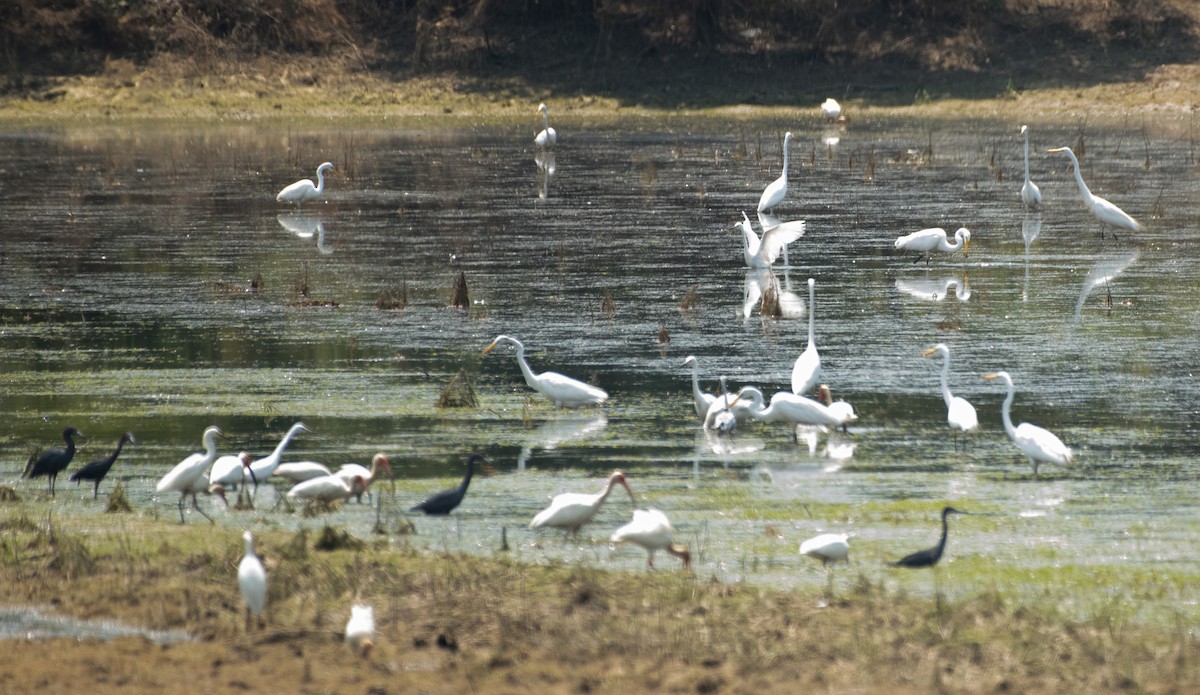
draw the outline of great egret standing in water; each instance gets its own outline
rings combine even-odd
[[[839,103],[834,98],[827,98],[821,105],[820,107],[822,115],[828,120],[834,121],[838,120],[842,113],[842,109]]]
[[[920,253],[914,263],[924,257],[928,265],[931,254],[934,250],[946,252],[955,252],[961,250],[966,258],[968,256],[970,235],[969,229],[960,228],[954,233],[954,243],[948,242],[946,231],[941,228],[928,228],[897,238],[894,243],[894,249],[901,251],[911,251]]]
[[[524,346],[518,339],[505,335],[498,335],[482,354],[486,354],[504,341],[516,346],[516,358],[527,385],[543,395],[559,408],[576,408],[585,406],[603,404],[608,398],[608,394],[603,390],[557,372],[545,372],[538,374],[533,373],[524,356]]]
[[[961,397],[953,396],[948,385],[948,378],[950,362],[949,348],[944,344],[940,343],[922,352],[923,356],[941,355],[943,362],[941,374],[941,391],[948,411],[947,420],[950,427],[955,429],[955,446],[957,450],[957,433],[960,431],[964,433],[978,428],[978,421],[975,408],[967,401]]]
[[[1029,169],[1029,153],[1030,149],[1029,140],[1029,134],[1027,126],[1022,125],[1020,131],[1024,138],[1024,182],[1020,192],[1020,196],[1023,203],[1029,210],[1036,210],[1040,207],[1042,198],[1038,186],[1031,181]]]
[[[788,168],[788,155],[789,143],[793,136],[790,131],[785,133],[783,144],[783,162],[781,175],[764,189],[757,208],[757,212],[765,212],[772,209],[784,200],[787,194],[788,186],[787,182]]]
[[[325,182],[325,173],[329,172],[332,176],[335,172],[334,165],[330,162],[324,162],[316,170],[317,183],[315,184],[309,179],[303,179],[289,185],[280,191],[276,198],[277,202],[286,203],[292,203],[298,207],[305,202],[316,199],[324,192]]]
[[[985,374],[983,378],[990,381],[998,379],[1005,383],[1008,392],[1002,406],[1002,418],[1006,433],[1027,457],[1032,465],[1034,476],[1037,476],[1040,463],[1051,463],[1061,465],[1070,464],[1074,453],[1055,435],[1047,430],[1029,423],[1021,423],[1018,427],[1013,426],[1010,413],[1015,391],[1013,382],[1008,372],[1000,371],[993,373]]]
[[[184,523],[183,503],[188,495],[192,495],[193,507],[199,511],[196,499],[198,493],[208,488],[208,481],[204,473],[217,458],[216,437],[222,434],[217,426],[209,426],[204,432],[202,438],[205,448],[205,453],[195,453],[187,457],[179,463],[156,483],[156,494],[162,494],[166,492],[180,492],[180,498],[178,504],[181,522]]]
[[[542,102],[537,109],[543,118],[544,129],[536,134],[534,142],[537,147],[542,148],[552,147],[556,145],[557,139],[557,134],[555,129],[549,126],[548,119],[548,110],[546,105]]]
[[[682,366],[687,366],[690,364],[692,368],[692,387],[694,404],[694,408],[698,418],[704,420],[708,412],[711,405],[717,400],[717,396],[704,392],[701,388],[699,383],[698,362],[696,357],[690,355],[685,358]]]
[[[1048,154],[1060,152],[1068,156],[1073,165],[1075,178],[1085,207],[1102,223],[1134,232],[1141,231],[1145,228],[1135,219],[1126,213],[1114,204],[1103,198],[1092,194],[1082,177],[1079,162],[1076,156],[1069,147],[1060,147],[1047,150]]]
[[[808,342],[806,348],[794,363],[791,376],[791,382],[792,392],[797,395],[803,395],[816,386],[821,374],[821,362],[819,353],[815,344],[814,330],[815,310],[815,282],[814,278],[808,278],[809,293],[808,318]]]

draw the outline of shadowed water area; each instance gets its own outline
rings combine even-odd
[[[155,496],[154,483],[200,444],[205,426],[221,427],[220,453],[267,456],[294,421],[308,424],[283,459],[368,464],[376,450],[391,456],[396,491],[377,483],[375,506],[350,504],[317,519],[274,507],[287,488],[279,481],[258,489],[255,511],[226,511],[210,498],[199,502],[223,527],[316,527],[328,521],[366,537],[378,520],[394,544],[487,554],[498,552],[504,526],[512,558],[535,563],[554,559],[633,569],[645,565],[642,550],[609,547],[606,537],[630,517],[629,499],[619,488],[576,543],[525,527],[558,491],[597,492],[611,469],[624,469],[641,504],[668,512],[700,575],[785,586],[826,582],[818,565],[796,555],[798,542],[821,531],[852,533],[851,570],[838,569],[838,587],[856,574],[930,592],[930,574],[889,569],[887,563],[938,540],[938,510],[947,503],[976,514],[954,518],[940,588],[956,594],[990,587],[1017,595],[1052,584],[1084,614],[1118,601],[1135,613],[1196,615],[1193,585],[1200,578],[1197,445],[1197,167],[1192,144],[1164,138],[1152,128],[1033,127],[1032,173],[1046,204],[1038,215],[1022,210],[1020,122],[863,120],[838,130],[807,114],[787,122],[668,118],[597,124],[555,120],[561,140],[551,163],[532,147],[541,120],[480,128],[408,121],[402,127],[89,129],[10,133],[0,139],[5,227],[0,239],[0,459],[3,483],[58,514],[95,517],[97,533],[110,527],[104,498],[120,482],[136,513],[178,525],[177,494]],[[703,434],[693,411],[687,355],[698,356],[703,387],[757,385],[768,395],[788,388],[792,364],[807,343],[808,277],[816,279],[815,332],[827,383],[860,414],[848,433],[791,432],[782,424],[750,425],[720,440]],[[807,232],[772,271],[746,271],[735,224],[779,173],[783,130],[793,130],[789,195],[776,214],[808,222]],[[531,366],[593,381],[611,394],[602,408],[562,412],[525,388],[510,347],[479,354],[501,332],[523,339]],[[980,376],[1006,369],[1017,385],[1012,419],[1047,427],[1076,452],[1072,467],[1043,466],[1038,479],[1000,426],[1003,386]],[[1067,158],[1043,150],[1065,144],[1083,150],[1083,176],[1091,188],[1142,221],[1143,233],[1107,233],[1082,206]],[[44,480],[18,479],[32,450],[57,445],[68,424],[89,435],[50,499]],[[940,360],[920,353],[940,341],[951,349],[950,388],[975,405],[982,427],[956,451],[939,388]],[[970,255],[935,253],[929,265],[892,252],[895,237],[930,226],[971,229]],[[459,480],[472,451],[491,462],[449,520],[411,516],[407,508]],[[274,202],[275,193],[324,161],[338,165],[323,201],[297,209]],[[136,433],[93,501],[90,484],[76,488],[65,475],[112,450],[124,430]],[[436,408],[441,389],[462,369],[474,386],[478,409]],[[782,290],[785,318],[766,318],[748,297],[767,285]],[[470,308],[449,307],[459,271],[469,286]],[[383,291],[407,297],[403,309],[376,308]]]

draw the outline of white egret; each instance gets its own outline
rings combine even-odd
[[[563,529],[567,535],[577,535],[580,528],[593,518],[605,501],[614,486],[619,484],[627,490],[632,503],[636,506],[636,501],[623,472],[618,470],[611,473],[600,492],[595,494],[577,493],[563,493],[553,497],[550,506],[538,513],[529,524],[529,528],[536,529],[545,527]]]
[[[355,494],[357,501],[361,502],[361,497],[369,488],[378,477],[381,470],[385,470],[389,477],[394,477],[388,457],[382,453],[377,453],[373,456],[370,469],[356,463],[344,464],[336,471],[335,475],[351,482],[356,478],[362,479],[364,484],[363,489]]]
[[[333,474],[331,470],[323,464],[311,461],[293,462],[281,464],[275,468],[274,475],[294,483],[298,483],[315,478]]]
[[[1022,124],[1020,132],[1024,137],[1024,182],[1020,192],[1020,196],[1023,203],[1029,210],[1036,210],[1040,207],[1042,200],[1041,193],[1037,185],[1031,181],[1029,167],[1029,153],[1030,151],[1028,127]]]
[[[548,124],[548,110],[546,105],[542,102],[537,109],[542,116],[544,129],[536,134],[534,141],[535,145],[540,148],[552,147],[556,145],[557,139],[557,131]]]
[[[948,385],[948,378],[950,362],[949,348],[944,344],[940,343],[922,352],[923,356],[941,355],[943,360],[941,375],[941,390],[947,409],[947,419],[949,426],[955,430],[955,445],[957,449],[957,432],[964,433],[978,429],[978,420],[975,408],[966,400],[960,397],[953,396]]]
[[[1101,197],[1093,195],[1083,180],[1078,159],[1070,147],[1060,147],[1047,150],[1048,153],[1061,152],[1068,156],[1073,164],[1074,174],[1084,205],[1101,223],[1135,232],[1141,231],[1145,228],[1134,218],[1109,201]]]
[[[674,542],[674,529],[668,518],[663,512],[653,509],[634,509],[632,521],[617,529],[610,538],[612,543],[629,542],[641,547],[647,551],[647,568],[654,569],[654,555],[659,550],[664,550],[682,560],[684,569],[690,569],[690,554],[686,547]]]
[[[564,408],[574,408],[605,403],[609,395],[603,390],[556,372],[544,372],[540,374],[534,374],[525,359],[524,346],[518,339],[505,335],[498,335],[482,354],[486,354],[502,342],[510,343],[516,347],[516,359],[526,382],[529,387],[541,393],[557,407]]]
[[[277,202],[282,202],[292,203],[298,207],[305,202],[316,199],[324,192],[325,182],[325,173],[328,172],[332,175],[336,173],[334,166],[331,162],[324,162],[316,170],[317,183],[315,184],[309,179],[302,179],[283,188],[276,197]]]
[[[770,210],[783,201],[787,194],[788,156],[789,143],[793,136],[790,131],[785,133],[783,143],[783,163],[781,175],[767,186],[763,192],[757,208],[758,213]]]
[[[698,418],[704,420],[711,405],[717,400],[717,396],[704,392],[701,388],[699,383],[698,362],[696,357],[689,355],[685,359],[682,365],[686,367],[690,364],[692,368],[692,387],[694,404],[694,408]]]
[[[199,511],[196,500],[196,484],[203,479],[204,489],[208,489],[208,481],[204,474],[206,470],[217,459],[216,437],[221,435],[220,428],[211,425],[204,432],[202,438],[206,452],[192,454],[179,463],[156,483],[156,493],[179,492],[180,496],[178,504],[182,524],[184,521],[183,503],[187,495],[192,495],[193,507]]]
[[[821,104],[820,109],[824,118],[835,121],[839,119],[842,113],[842,109],[839,103],[834,98],[828,98]]]
[[[843,400],[834,401],[831,393],[830,386],[823,384],[818,387],[818,400],[824,403],[831,414],[842,422],[841,427],[845,433],[849,423],[857,421],[858,417],[851,404]]]
[[[221,456],[214,461],[209,476],[209,484],[220,484],[226,489],[242,485],[247,478],[254,478],[254,474],[250,467],[252,462],[252,458],[249,453],[243,451],[236,455],[229,455]]]
[[[329,475],[311,479],[300,483],[289,490],[287,494],[288,499],[299,500],[329,502],[347,499],[365,488],[365,481],[360,477],[349,480],[344,479],[336,475]]]
[[[248,632],[252,616],[258,616],[263,613],[267,599],[267,580],[266,571],[262,563],[254,551],[252,535],[249,531],[244,531],[243,536],[245,552],[238,568],[238,583],[247,609],[246,626]]]
[[[771,266],[778,258],[781,252],[786,252],[786,246],[804,235],[806,222],[802,220],[779,222],[768,216],[760,214],[759,219],[764,231],[761,239],[756,233],[747,215],[743,212],[743,222],[735,223],[734,227],[742,230],[744,259],[747,266],[751,268],[763,268]]]
[[[764,397],[760,390],[751,386],[745,386],[738,393],[738,401],[748,401],[753,405],[749,411],[751,417],[766,422],[785,422],[790,425],[794,440],[798,441],[796,425],[813,425],[831,428],[838,428],[847,422],[844,413],[831,412],[827,406],[809,398],[786,392],[777,392],[771,398],[769,405],[764,406]]]
[[[1005,431],[1031,463],[1036,478],[1040,463],[1051,463],[1061,465],[1070,464],[1074,453],[1055,435],[1047,430],[1029,423],[1021,423],[1018,427],[1013,426],[1010,413],[1015,391],[1013,382],[1008,372],[1000,371],[993,373],[985,374],[983,378],[990,381],[998,379],[1005,383],[1008,392],[1002,406],[1002,417]]]
[[[351,608],[351,616],[346,625],[344,635],[344,641],[354,654],[365,659],[369,657],[374,645],[375,635],[375,624],[372,606],[355,604]]]
[[[808,342],[806,348],[794,363],[791,376],[791,384],[792,392],[797,395],[802,395],[812,390],[816,386],[821,374],[821,362],[819,353],[815,343],[814,331],[815,311],[815,281],[812,277],[808,281],[809,292],[808,319]]]
[[[281,462],[282,455],[294,437],[301,432],[311,432],[301,421],[290,427],[272,453],[267,456],[252,462],[251,470],[255,477],[255,485],[260,480],[266,480],[271,476],[276,468]]]
[[[894,249],[901,251],[910,251],[919,253],[914,263],[924,257],[928,265],[931,253],[935,250],[952,253],[961,250],[966,258],[969,254],[970,231],[965,228],[959,228],[954,235],[955,243],[950,243],[947,239],[947,235],[945,230],[941,228],[928,228],[897,238],[894,243]]]

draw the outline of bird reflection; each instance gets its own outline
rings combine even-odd
[[[936,279],[932,278],[913,279],[909,280],[897,279],[895,283],[896,289],[916,298],[928,301],[942,301],[950,295],[950,289],[954,287],[954,297],[961,302],[966,302],[971,294],[967,277],[965,273],[961,280],[954,276]]]
[[[742,313],[743,318],[749,318],[755,308],[761,306],[764,295],[768,289],[772,289],[778,301],[779,314],[775,318],[794,319],[804,317],[806,306],[803,298],[792,291],[787,268],[784,268],[784,281],[782,285],[773,271],[769,268],[751,268],[747,270],[744,282]]]
[[[317,248],[320,253],[328,255],[333,253],[333,248],[325,245],[325,231],[323,227],[323,220],[316,216],[300,212],[277,214],[277,220],[281,227],[300,238],[305,240],[316,238]]]
[[[535,447],[549,452],[564,443],[602,431],[607,425],[607,417],[601,413],[588,417],[579,417],[547,421],[530,434],[518,457],[518,471],[524,471]]]
[[[1134,251],[1114,255],[1102,256],[1097,261],[1086,277],[1076,304],[1074,318],[1076,326],[1081,322],[1082,308],[1089,294],[1102,284],[1106,288],[1107,305],[1111,308],[1112,302],[1110,287],[1111,281],[1123,272],[1138,259],[1139,251]]]
[[[556,173],[556,159],[554,151],[539,149],[535,154],[535,161],[538,171],[538,197],[543,200],[548,199],[550,192],[550,185]]]
[[[1029,287],[1029,251],[1030,245],[1040,234],[1042,221],[1040,215],[1027,215],[1022,222],[1022,234],[1025,246],[1025,280],[1022,300],[1027,302]]]

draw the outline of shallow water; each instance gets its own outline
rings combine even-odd
[[[28,607],[0,607],[0,639],[17,639],[32,640],[68,637],[79,639],[96,639],[107,640],[119,637],[140,636],[156,644],[171,644],[193,640],[191,636],[183,632],[147,630],[112,621],[97,621],[79,620],[53,614],[52,612]]]
[[[1197,363],[1197,165],[1190,148],[1143,127],[1113,133],[1078,125],[1034,128],[1033,176],[1047,203],[1040,215],[1022,212],[1019,123],[863,121],[837,132],[807,117],[788,123],[675,118],[587,128],[564,121],[554,162],[534,161],[531,124],[456,130],[337,128],[283,131],[236,126],[187,130],[109,128],[10,133],[0,139],[6,229],[0,237],[0,456],[5,484],[60,513],[100,517],[107,491],[121,481],[138,512],[177,524],[175,497],[155,498],[154,481],[200,445],[201,430],[215,423],[227,433],[220,450],[265,456],[295,420],[315,430],[294,440],[284,459],[367,463],[375,450],[388,452],[399,479],[378,510],[390,531],[404,525],[406,507],[457,480],[469,452],[484,451],[491,465],[452,519],[412,518],[416,535],[391,535],[395,543],[492,554],[505,527],[513,556],[638,568],[645,554],[600,542],[629,516],[628,500],[616,493],[578,544],[528,532],[525,525],[554,492],[597,490],[611,468],[625,468],[641,504],[668,510],[703,575],[780,585],[824,584],[823,572],[795,555],[798,542],[821,530],[853,533],[853,572],[919,592],[931,590],[928,575],[886,570],[886,562],[936,540],[942,503],[981,513],[954,518],[944,590],[1021,590],[1060,570],[1091,577],[1115,567],[1128,582],[1161,582],[1160,590],[1137,595],[1135,611],[1196,613],[1193,595],[1175,586],[1197,578]],[[849,434],[807,434],[796,443],[783,425],[745,427],[731,440],[711,441],[698,431],[683,357],[696,354],[707,390],[719,375],[772,392],[787,387],[792,363],[806,344],[806,278],[817,279],[816,336],[827,382],[860,413]],[[794,130],[789,198],[776,212],[809,225],[773,275],[745,270],[736,223],[778,172],[782,130]],[[69,424],[90,436],[77,461],[102,457],[126,429],[137,434],[93,502],[89,489],[59,480],[57,498],[46,497],[44,480],[19,481],[25,459]],[[556,411],[528,394],[508,348],[479,353],[500,332],[524,339],[533,368],[592,378],[612,395],[601,410]],[[1003,387],[979,377],[1002,368],[1017,382],[1013,417],[1054,430],[1077,454],[1071,468],[1044,467],[1037,481],[999,425]],[[1149,226],[1142,234],[1107,235],[1081,206],[1067,158],[1041,151],[1083,139],[1087,184]],[[951,346],[951,389],[976,405],[983,427],[960,453],[946,430],[936,362],[920,352],[938,341]],[[890,253],[895,237],[929,226],[971,228],[971,256],[937,254],[928,265]],[[327,159],[340,166],[323,203],[296,209],[274,203],[274,193]],[[263,488],[255,512],[228,512],[201,501],[221,525],[293,527],[324,522],[272,510],[277,493]],[[461,369],[471,378],[481,404],[477,410],[438,410],[439,390]],[[789,319],[763,319],[746,294],[776,280],[784,291]],[[367,534],[377,518],[371,506],[347,505],[331,520]],[[468,279],[470,310],[447,308],[457,271]],[[374,309],[381,291],[405,287],[404,310]],[[695,287],[699,306],[683,311],[678,303]]]

